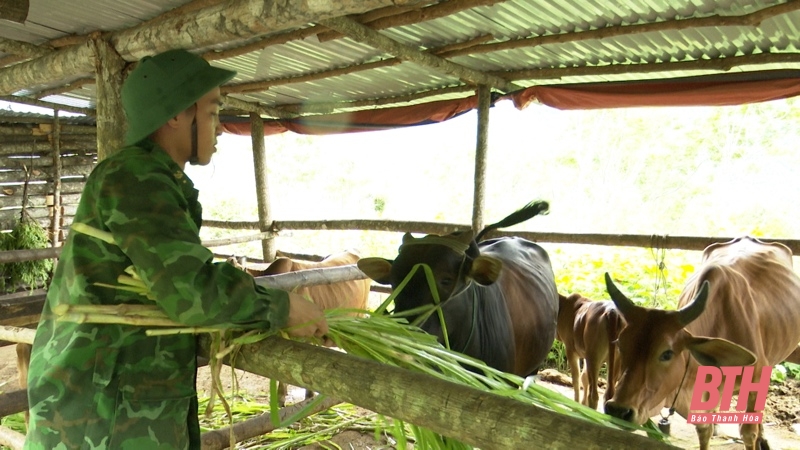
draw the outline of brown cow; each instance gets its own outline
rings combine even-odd
[[[324,309],[345,308],[366,309],[371,285],[370,279],[363,279],[323,285],[310,286],[297,288],[294,292],[310,297],[313,301]],[[281,256],[264,268],[257,264],[248,264],[242,268],[255,277],[277,275],[303,270],[336,267],[355,264],[359,261],[359,254],[353,250],[348,250],[340,253],[331,255],[320,262],[295,260]],[[284,383],[279,383],[279,405],[284,406],[287,392]],[[314,394],[308,390],[305,398],[309,398]]]
[[[793,271],[791,250],[779,243],[765,243],[750,237],[743,237],[724,243],[713,244],[705,249],[701,267],[688,281],[679,299],[677,312],[639,307],[621,293],[606,273],[607,290],[628,324],[620,332],[618,343],[621,361],[621,372],[614,397],[606,402],[605,410],[609,414],[641,425],[664,406],[673,406],[685,418],[689,412],[698,366],[732,366],[755,365],[754,380],[760,380],[762,368],[774,365],[784,360],[795,351],[800,340],[800,277]],[[767,448],[762,424],[741,424],[740,433],[746,449]],[[708,449],[712,429],[711,424],[701,424],[696,426],[701,450]],[[748,411],[754,411],[756,396],[752,392],[748,397]]]
[[[621,317],[613,303],[609,301],[593,301],[573,292],[569,297],[559,296],[559,307],[557,331],[557,337],[564,345],[571,372],[575,402],[579,401],[580,390],[583,385],[584,393],[581,403],[595,409],[599,401],[598,384],[599,371],[604,363],[608,361],[608,379],[605,397],[610,398],[614,395],[616,340],[622,321]],[[583,372],[579,375],[581,358],[584,362]]]

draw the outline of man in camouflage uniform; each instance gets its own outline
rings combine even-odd
[[[56,320],[52,311],[57,304],[108,305],[153,303],[142,296],[96,285],[102,283],[117,285],[116,277],[132,264],[167,316],[187,326],[235,326],[273,330],[287,326],[295,336],[323,336],[328,330],[320,307],[294,294],[257,286],[251,276],[227,263],[212,263],[212,254],[199,240],[202,212],[196,189],[182,170],[186,163],[208,164],[215,150],[216,138],[222,131],[217,118],[221,102],[219,86],[232,78],[236,73],[213,67],[200,57],[179,49],[142,59],[123,85],[122,100],[128,120],[127,147],[99,163],[89,176],[74,220],[112,233],[116,246],[83,234],[71,233],[64,246],[36,333],[28,378],[30,422],[25,448],[31,450],[76,449],[142,450],[157,449],[200,449],[196,388],[196,343],[194,335],[146,336],[144,327],[122,325],[78,324]]]

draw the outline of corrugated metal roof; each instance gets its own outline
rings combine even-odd
[[[542,36],[565,35],[615,27],[638,31],[588,39],[575,39],[489,52],[478,52],[447,58],[453,62],[477,71],[503,73],[516,70],[573,68],[629,65],[632,71],[611,75],[585,74],[576,73],[558,78],[534,78],[514,80],[517,86],[674,78],[721,72],[714,69],[665,71],[644,73],[636,72],[637,65],[724,59],[750,55],[787,53],[799,56],[793,61],[760,66],[737,66],[731,71],[800,68],[800,5],[782,14],[764,20],[759,26],[719,25],[639,32],[637,27],[682,20],[744,15],[786,3],[773,0],[623,0],[611,2],[603,0],[508,0],[488,6],[479,6],[444,17],[380,30],[381,34],[410,47],[422,50],[438,48],[486,35],[492,35],[491,43]],[[359,71],[312,81],[283,82],[261,92],[235,93],[231,95],[240,99],[259,102],[270,107],[319,102],[341,102],[398,97],[460,85],[463,81],[434,67],[424,67],[412,61],[392,66]],[[72,34],[84,34],[95,30],[112,31],[130,28],[182,4],[185,0],[146,1],[74,0],[40,0],[32,2],[28,21],[24,25],[0,21],[0,37],[36,44]],[[313,36],[211,63],[239,71],[234,84],[302,76],[394,57],[381,50],[345,37],[323,43]],[[46,100],[81,107],[95,105],[95,86],[87,86]],[[449,93],[411,101],[415,103],[471,95],[465,92],[460,94]],[[228,49],[232,43],[220,43],[212,48]],[[54,82],[35,90],[56,87],[60,82]],[[20,91],[17,95],[30,95],[31,91]]]

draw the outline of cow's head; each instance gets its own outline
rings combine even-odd
[[[402,283],[416,265],[425,264],[431,269],[440,301],[445,302],[453,296],[464,290],[471,281],[486,285],[494,283],[497,279],[503,265],[498,259],[481,255],[470,231],[443,236],[429,235],[422,238],[415,238],[409,233],[405,234],[397,257],[394,261],[381,258],[364,258],[358,261],[358,267],[371,278],[379,283],[392,285],[393,291]],[[424,272],[420,267],[395,299],[395,311],[400,312],[435,303]]]
[[[690,389],[695,380],[683,377],[690,362],[687,358],[694,358],[694,364],[717,366],[738,366],[754,364],[756,358],[750,351],[725,339],[693,336],[685,327],[699,317],[707,307],[709,284],[706,280],[689,303],[679,310],[668,311],[637,306],[617,288],[607,273],[605,279],[608,293],[625,320],[626,325],[621,331],[617,341],[620,354],[620,373],[614,397],[606,402],[605,409],[607,414],[641,425],[658,412],[663,405],[672,401],[677,389]]]

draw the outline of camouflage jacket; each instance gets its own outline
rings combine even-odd
[[[95,286],[95,282],[117,285],[116,278],[133,264],[169,318],[189,326],[211,326],[237,324],[250,328],[275,329],[285,325],[288,314],[288,294],[256,285],[251,276],[229,264],[212,262],[213,253],[201,245],[199,234],[202,212],[197,190],[181,169],[162,149],[149,141],[136,147],[128,147],[99,163],[88,179],[74,220],[112,233],[117,246],[74,232],[69,234],[54,275],[34,341],[28,381],[30,413],[30,423],[25,450],[78,449],[141,450],[158,449],[200,449],[195,381],[196,373],[195,337],[191,335],[147,336],[143,327],[73,323],[55,320],[52,309],[60,303],[109,305],[153,303],[144,297],[111,288]]]

